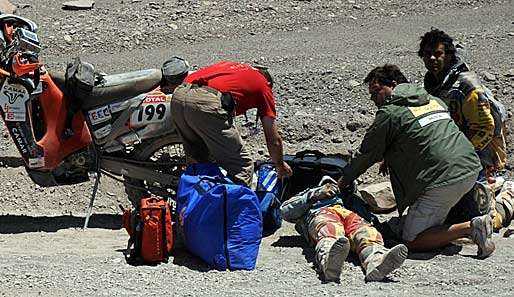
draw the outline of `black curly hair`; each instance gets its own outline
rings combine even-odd
[[[386,65],[376,67],[370,72],[368,74],[364,80],[364,83],[368,83],[376,79],[380,84],[385,85],[391,87],[393,86],[393,80],[398,84],[403,83],[408,83],[407,79],[401,71],[397,65],[391,64],[384,64]]]
[[[436,28],[432,28],[431,31],[426,32],[423,36],[420,37],[420,43],[418,52],[418,56],[423,59],[424,54],[424,50],[427,45],[435,46],[436,44],[441,43],[445,46],[445,53],[454,55],[456,50],[454,45],[453,40],[450,36],[443,31]]]

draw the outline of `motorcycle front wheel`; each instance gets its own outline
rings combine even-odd
[[[125,176],[125,191],[129,200],[133,206],[138,206],[141,198],[148,193],[152,193],[161,196],[166,196],[165,198],[175,197],[179,179],[186,166],[186,160],[185,155],[180,137],[176,134],[172,134],[164,137],[157,138],[147,141],[142,145],[137,146],[131,154],[133,160],[157,163],[172,164],[164,167],[165,169],[159,171],[173,176],[173,180],[167,185],[162,185],[145,181],[133,179]]]

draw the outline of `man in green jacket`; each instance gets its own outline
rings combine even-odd
[[[491,239],[492,231],[491,217],[487,215],[474,218],[467,222],[448,226],[443,224],[450,209],[472,188],[481,168],[479,159],[470,143],[451,119],[446,106],[441,100],[428,94],[424,89],[414,84],[410,84],[397,66],[386,64],[371,71],[364,80],[368,84],[371,98],[378,108],[374,122],[368,130],[357,153],[350,161],[339,181],[340,187],[345,187],[374,164],[383,160],[390,174],[390,178],[400,214],[409,207],[402,230],[402,238],[410,251],[424,251],[445,246],[455,239],[470,236],[478,246],[478,258],[486,258],[494,251],[495,246]]]

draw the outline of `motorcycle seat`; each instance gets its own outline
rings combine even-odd
[[[95,85],[92,91],[88,94],[81,94],[80,98],[73,98],[80,100],[82,109],[88,109],[95,107],[125,100],[136,96],[143,93],[148,92],[156,88],[160,84],[162,77],[161,69],[145,69],[147,70],[142,70],[110,75],[101,76],[101,78]],[[51,76],[54,82],[61,90],[65,90],[65,73],[51,73]]]

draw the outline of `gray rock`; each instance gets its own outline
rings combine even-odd
[[[514,77],[514,67],[513,69],[509,69],[505,75],[507,77]]]
[[[17,7],[9,1],[7,0],[0,0],[0,11],[3,13],[10,14],[14,14],[16,11]]]
[[[63,6],[62,8],[66,10],[83,10],[92,9],[95,3],[94,1],[90,0],[75,0],[73,1],[69,1],[62,4]]]
[[[348,81],[348,85],[350,88],[354,88],[362,84],[359,81],[352,79]]]
[[[332,143],[343,143],[343,141],[344,141],[342,137],[338,136],[334,136],[336,137],[332,137],[331,140]]]
[[[392,190],[390,182],[381,182],[383,183],[373,184],[365,187],[359,190],[360,194],[363,199],[370,207],[373,212],[378,212],[380,213],[392,211],[396,208],[396,202]]]
[[[32,5],[28,3],[19,3],[18,2],[17,7],[21,9],[30,8],[32,7]]]
[[[489,82],[495,81],[497,80],[496,76],[486,71],[484,71],[483,74],[483,76],[486,81],[491,81]]]
[[[346,123],[346,127],[349,131],[354,132],[363,127],[367,124],[364,123],[359,121],[350,121]]]
[[[73,41],[71,36],[69,35],[65,35],[64,38],[65,42],[69,44],[73,43],[71,42]]]

